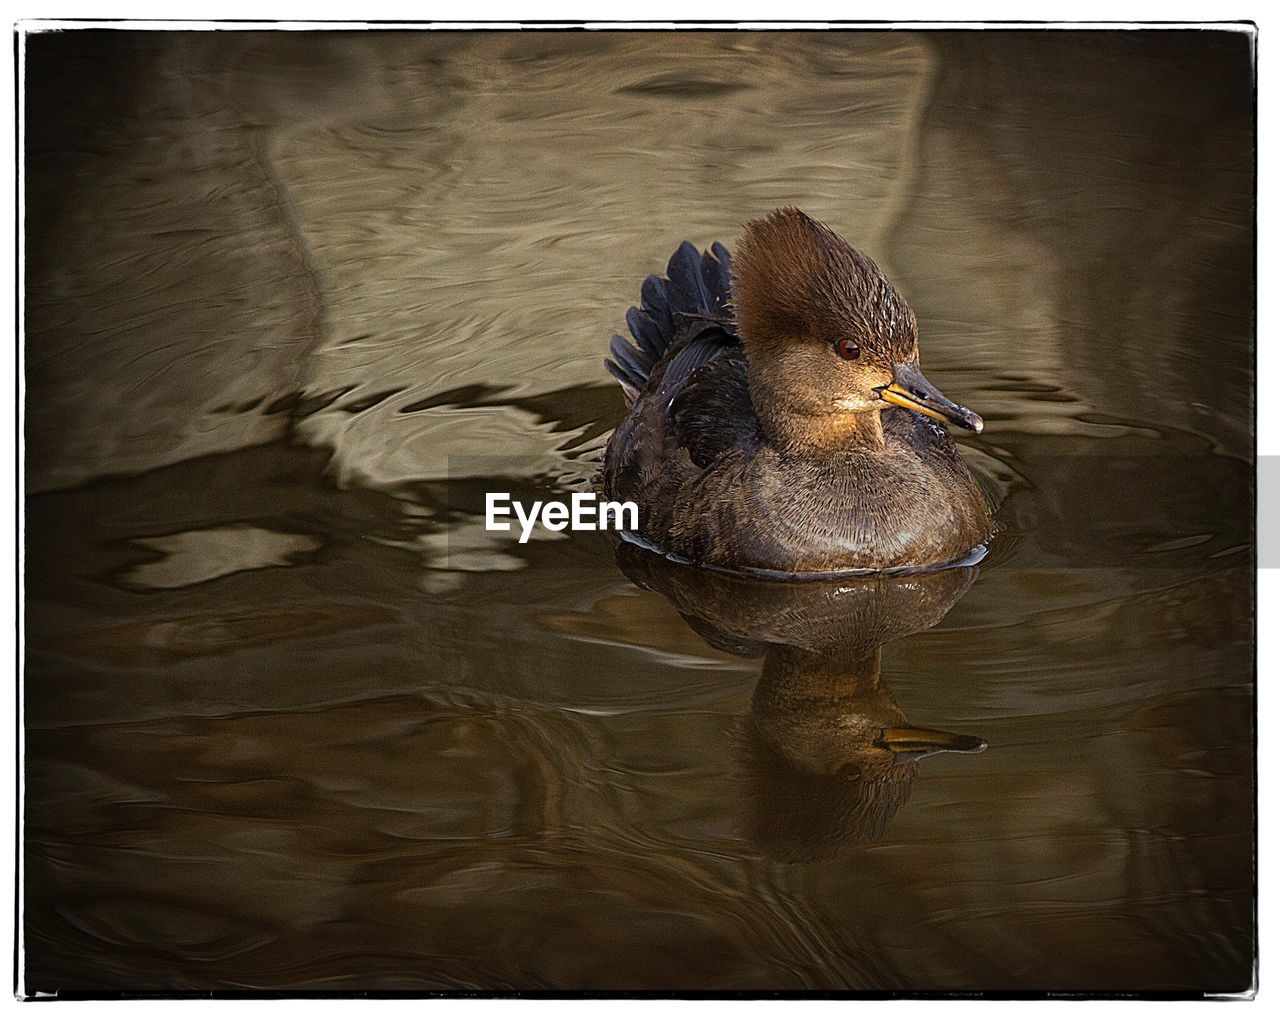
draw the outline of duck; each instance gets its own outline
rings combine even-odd
[[[935,569],[978,559],[995,531],[992,505],[957,450],[947,427],[981,433],[983,418],[943,395],[921,372],[917,316],[877,265],[828,227],[793,206],[746,223],[734,256],[718,241],[703,253],[686,240],[668,261],[665,278],[652,274],[641,284],[640,303],[625,314],[631,338],[614,335],[605,367],[622,386],[627,411],[606,445],[600,481],[606,499],[636,504],[636,526],[630,538],[675,559],[732,572],[796,577]]]

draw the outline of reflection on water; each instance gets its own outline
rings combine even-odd
[[[75,32],[27,39],[26,985],[30,989],[245,988],[1244,989],[1252,978],[1252,146],[1249,46],[1231,33],[157,34]],[[515,542],[482,529],[486,490],[529,502],[588,487],[623,402],[600,361],[640,283],[682,238],[732,241],[742,220],[791,201],[822,217],[883,264],[919,313],[929,376],[989,423],[964,451],[1002,493],[1000,542],[978,571],[800,587],[703,575],[585,533]]]
[[[753,580],[679,565],[624,544],[619,547],[620,562],[635,583],[665,594],[693,629],[720,650],[764,659],[742,735],[747,833],[772,858],[788,861],[826,859],[855,844],[883,839],[892,818],[909,797],[921,758],[943,752],[981,752],[987,745],[977,737],[911,726],[881,678],[881,645],[935,625],[969,587],[977,569],[960,568],[918,576],[890,576],[790,584]]]

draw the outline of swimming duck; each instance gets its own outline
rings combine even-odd
[[[702,254],[685,241],[671,258],[665,278],[650,275],[641,288],[641,304],[626,314],[633,341],[614,336],[606,366],[622,386],[629,409],[606,449],[602,481],[607,498],[637,503],[640,538],[666,553],[710,567],[787,575],[927,568],[956,563],[979,551],[994,531],[989,504],[961,458],[944,424],[980,432],[983,419],[945,397],[920,371],[916,316],[876,265],[828,228],[793,207],[747,223],[734,260],[719,242]]]

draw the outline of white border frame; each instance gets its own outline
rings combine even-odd
[[[70,0],[58,5],[59,20],[39,20],[37,11],[10,12],[10,23],[25,31],[70,30],[93,27],[213,29],[239,31],[269,28],[286,31],[343,28],[495,29],[520,27],[522,19],[544,29],[586,21],[589,28],[648,29],[738,26],[751,29],[818,28],[835,21],[842,27],[981,30],[985,28],[1150,29],[1230,27],[1222,23],[1246,19],[1257,24],[1262,38],[1267,20],[1260,4],[1229,8],[1218,3],[1082,0],[1072,3],[1043,3],[1033,10],[1011,0],[992,0],[978,8],[962,3],[898,1],[890,11],[850,9],[851,4],[792,2],[785,7],[796,21],[771,20],[775,5],[758,0],[697,2],[566,3],[557,5],[479,0],[464,4],[414,3],[404,0],[367,0],[357,7],[368,21],[345,21],[349,9],[337,4],[237,0],[192,6],[193,19],[172,19],[173,5],[147,0],[114,3],[113,20],[70,20],[102,18],[102,4]],[[1272,393],[1280,383],[1280,353],[1263,345],[1264,327],[1275,320],[1276,292],[1263,286],[1275,241],[1265,183],[1275,162],[1274,104],[1267,75],[1261,68],[1258,77],[1258,301],[1257,312],[1258,394]],[[453,1000],[430,1002],[430,1011],[452,1017],[483,1018],[514,1011],[555,1018],[607,1014],[624,1022],[654,1013],[706,1013],[698,1002],[659,1005],[649,1002]],[[43,1010],[58,1014],[88,1012],[108,1021],[180,1009],[184,1016],[229,1011],[252,1016],[277,1011],[272,1002],[128,1002],[55,1004]],[[1264,570],[1259,576],[1257,681],[1260,733],[1271,703],[1265,679],[1280,677],[1280,648],[1271,638],[1280,605],[1280,570]],[[18,506],[24,452],[19,428],[15,445],[0,445],[0,475],[6,488],[16,479],[18,491],[0,505],[5,516],[13,515],[18,551],[6,546],[3,557],[11,579],[20,578],[22,529]],[[1029,1011],[1026,1003],[958,1000],[947,1005],[957,1016],[984,1019]],[[4,653],[13,653],[21,674],[23,653],[16,630],[22,609],[12,590],[4,590],[4,618],[16,627],[4,637]],[[15,789],[7,775],[22,750],[15,746],[15,727],[0,731],[0,757],[7,773],[0,784],[6,806]],[[1258,418],[1256,439],[1260,458],[1280,454],[1280,418]],[[788,1010],[834,1019],[858,1008],[838,1001],[788,1003]],[[1259,525],[1280,518],[1280,477],[1273,488],[1260,480]],[[729,1010],[746,1022],[773,1016],[780,1008],[769,1001],[734,1002]],[[346,999],[289,1006],[310,1016],[346,1016],[353,1004]],[[1196,1002],[1143,1002],[1141,1006],[1168,1021],[1199,1010]],[[419,1017],[425,1007],[422,1001],[376,1002],[379,1013]],[[1268,948],[1270,907],[1265,880],[1259,886],[1260,949]],[[1264,792],[1277,760],[1259,738],[1258,778]],[[6,288],[3,312],[20,319],[23,282],[19,240],[18,299]],[[911,1015],[938,1012],[936,1003],[896,1003],[882,1011]],[[21,201],[21,165],[10,154],[6,182]],[[0,79],[6,111],[15,109],[13,66]],[[1260,811],[1257,834],[1260,854],[1271,847],[1268,815]],[[0,869],[15,877],[14,846],[0,842]],[[1089,1003],[1089,1011],[1107,1016],[1129,1009],[1124,1002]],[[1081,1002],[1036,1002],[1034,1012],[1055,1015]],[[14,421],[20,423],[25,396],[21,374],[14,373],[19,402]],[[458,9],[489,20],[423,21],[455,16]],[[15,371],[16,361],[0,360],[0,375]],[[892,15],[892,20],[851,20],[868,15]],[[19,35],[16,56],[19,70],[24,48]],[[612,20],[596,20],[604,7]],[[5,146],[13,144],[13,134],[5,133]],[[5,247],[6,269],[13,250]],[[17,23],[16,14],[33,19]]]

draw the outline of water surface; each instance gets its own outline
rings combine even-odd
[[[1229,33],[179,33],[76,32],[27,38],[26,989],[993,989],[1242,991],[1253,969],[1253,119],[1248,39]],[[487,490],[532,502],[588,488],[623,400],[600,362],[640,284],[682,239],[733,242],[743,220],[790,202],[825,220],[882,264],[920,315],[924,367],[939,387],[988,421],[963,449],[1003,496],[1001,539],[979,568],[918,581],[788,587],[700,580],[590,534],[537,534],[528,546],[482,528]],[[986,750],[884,764],[881,730],[909,725],[984,740]]]

